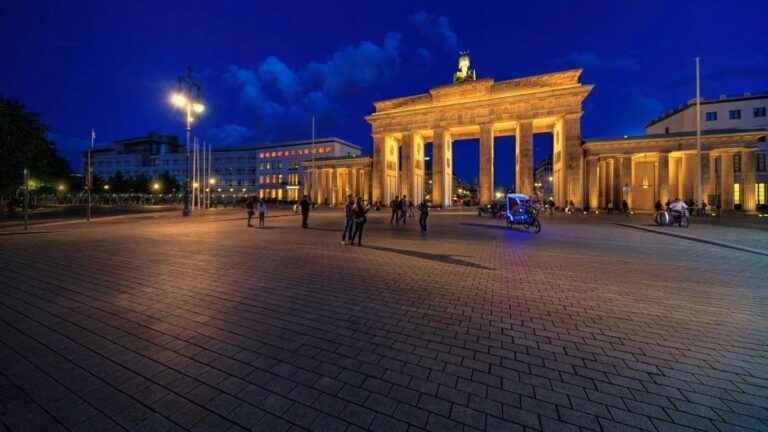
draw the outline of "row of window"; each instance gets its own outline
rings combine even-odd
[[[756,171],[766,171],[766,153],[756,153]],[[734,173],[741,173],[741,155],[736,153],[733,157],[733,169]]]
[[[757,205],[766,204],[768,201],[768,194],[765,194],[768,190],[766,187],[766,183],[755,183],[755,202]],[[742,203],[741,188],[741,184],[734,182],[733,189],[734,204],[738,205]]]
[[[766,117],[766,107],[753,107],[753,117],[756,118]],[[728,115],[730,120],[736,120],[741,119],[742,116],[741,109],[728,110]],[[718,114],[715,110],[711,112],[705,112],[705,121],[716,121],[718,118]]]
[[[259,153],[259,158],[274,157],[292,156],[299,155],[308,155],[312,153],[321,154],[328,153],[332,152],[332,146],[324,146],[326,147],[307,148],[295,150],[278,151],[264,152]]]

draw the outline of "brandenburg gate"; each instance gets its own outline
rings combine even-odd
[[[533,133],[551,132],[553,136],[553,189],[556,202],[561,206],[569,199],[581,208],[583,193],[582,175],[583,169],[580,128],[583,101],[594,86],[579,83],[581,68],[498,82],[490,78],[476,79],[474,71],[469,69],[469,55],[462,53],[453,83],[432,88],[429,93],[375,102],[375,112],[365,118],[372,126],[373,146],[372,190],[374,199],[379,198],[386,204],[395,196],[405,194],[418,203],[424,196],[424,144],[432,142],[432,204],[448,206],[452,203],[452,175],[453,159],[452,144],[454,140],[480,138],[479,197],[482,204],[493,200],[494,182],[494,138],[500,136],[516,136],[516,191],[532,195],[534,182]]]

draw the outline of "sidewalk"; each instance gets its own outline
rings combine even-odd
[[[729,215],[718,218],[712,217],[691,217],[689,228],[681,228],[677,226],[657,226],[653,221],[653,216],[649,214],[637,214],[626,217],[620,214],[609,215],[605,214],[592,214],[584,215],[580,213],[580,217],[592,219],[624,226],[631,227],[659,234],[672,236],[693,241],[735,249],[764,255],[768,255],[768,219],[760,218],[754,215]]]

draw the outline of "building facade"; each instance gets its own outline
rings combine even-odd
[[[701,116],[701,130],[748,129],[768,128],[768,117],[765,112],[768,107],[768,93],[757,94],[749,93],[744,93],[740,95],[734,96],[722,95],[716,99],[702,99],[700,104]],[[665,113],[646,124],[646,134],[657,134],[696,131],[697,127],[696,120],[696,98]]]
[[[663,204],[676,198],[696,200],[699,192],[697,177],[697,140],[695,131],[586,140],[583,146],[586,178],[585,196],[588,207],[593,210],[606,207],[608,202],[620,203],[625,199],[631,208],[641,211],[652,211],[657,200]],[[764,144],[768,131],[761,129],[749,129],[703,130],[701,137],[701,188],[703,200],[711,208],[719,205],[722,210],[738,210],[755,211],[756,205],[766,203],[766,183],[757,179],[757,173],[765,173],[764,157],[758,164],[757,150]]]
[[[371,156],[362,156],[358,155],[317,158],[303,162],[306,180],[303,186],[303,194],[307,195],[313,202],[320,205],[333,206],[345,203],[347,195],[351,194],[356,198],[361,196],[366,203],[371,203],[376,197],[372,197],[371,172],[373,164]]]
[[[200,172],[206,174],[200,176],[199,184],[193,184],[192,188],[209,188],[214,200],[227,199],[237,196],[256,194],[260,197],[285,201],[298,201],[304,182],[304,162],[316,158],[359,156],[361,151],[359,146],[337,138],[319,139],[280,143],[213,148],[208,159],[200,157]],[[154,179],[166,171],[183,184],[186,173],[186,147],[180,143],[175,135],[151,131],[147,136],[116,141],[108,146],[92,149],[92,165],[94,175],[107,179],[120,172],[127,177],[147,176]],[[83,167],[87,167],[84,154]]]

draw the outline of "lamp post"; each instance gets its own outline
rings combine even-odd
[[[189,200],[190,196],[190,179],[189,175],[190,171],[190,145],[191,125],[193,120],[192,112],[201,113],[205,110],[205,106],[201,102],[200,95],[201,85],[192,79],[192,68],[188,66],[188,77],[183,77],[179,76],[177,92],[171,95],[171,103],[178,108],[183,109],[186,115],[186,144],[185,167],[184,198],[184,207],[182,212],[182,216],[190,216],[191,212],[190,204]]]

